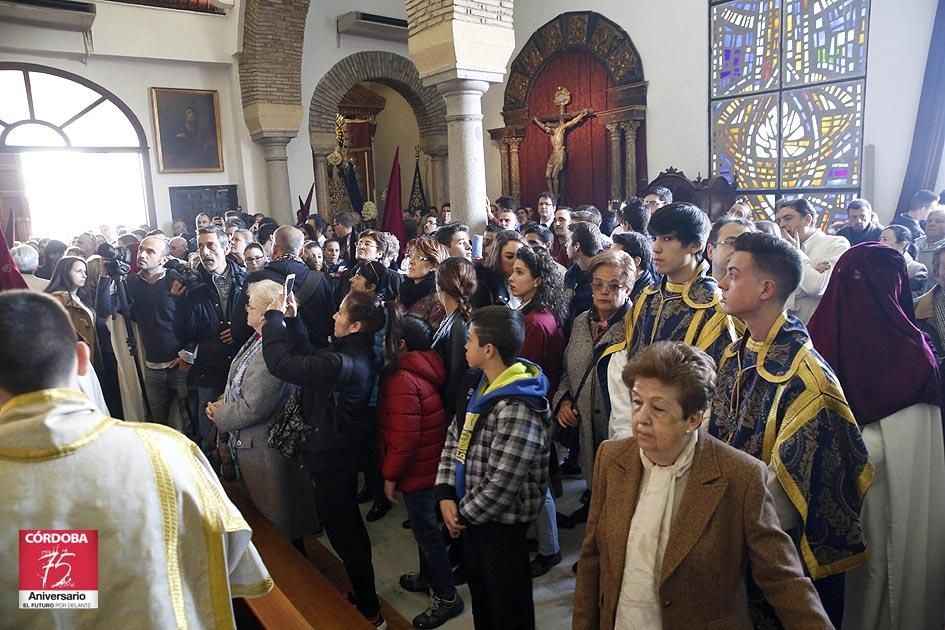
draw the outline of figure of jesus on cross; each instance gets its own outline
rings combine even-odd
[[[534,123],[548,135],[552,146],[552,152],[548,160],[546,170],[546,180],[548,187],[559,199],[562,194],[560,176],[566,164],[566,145],[565,136],[568,130],[576,126],[589,116],[595,115],[592,109],[585,109],[575,114],[566,114],[565,109],[572,99],[569,90],[560,86],[555,93],[555,103],[558,107],[559,111],[556,124],[547,124],[538,118],[533,118]]]

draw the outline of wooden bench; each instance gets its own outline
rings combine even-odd
[[[252,539],[275,583],[273,590],[266,596],[241,600],[245,605],[258,623],[258,627],[282,630],[310,629],[325,630],[373,630],[373,626],[345,598],[258,510],[232,483],[223,482],[226,492],[253,530]]]

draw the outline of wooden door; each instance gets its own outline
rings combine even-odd
[[[25,241],[31,236],[29,206],[21,166],[21,162],[18,153],[0,153],[0,225],[3,229],[6,237],[11,244],[15,240]],[[13,224],[13,234],[7,233]]]

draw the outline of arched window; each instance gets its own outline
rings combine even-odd
[[[0,63],[0,154],[16,154],[30,217],[17,217],[21,220],[29,219],[31,235],[66,239],[103,224],[135,226],[155,222],[147,142],[142,126],[130,108],[107,90],[79,76],[53,68],[30,64]],[[26,237],[18,229],[17,238]]]
[[[712,0],[710,6],[710,120],[712,173],[732,178],[750,199],[758,218],[771,218],[777,199],[786,196],[805,196],[821,211],[821,226],[845,217],[846,203],[860,193],[869,0]]]

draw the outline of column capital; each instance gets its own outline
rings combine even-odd
[[[498,83],[502,81],[502,76],[498,74],[496,80],[488,80],[480,78],[467,78],[452,76],[449,72],[424,79],[424,84],[434,86],[444,97],[450,95],[463,93],[480,97],[489,89],[491,83]],[[440,76],[444,77],[441,80],[433,80]]]
[[[635,136],[639,127],[642,122],[635,120],[630,120],[628,121],[624,121],[620,123],[625,132],[629,136]]]
[[[293,138],[297,135],[302,122],[303,110],[301,105],[293,105],[262,103],[253,103],[243,108],[244,120],[252,138],[256,141],[256,136],[260,134],[269,134]]]
[[[520,137],[510,137],[505,139],[506,144],[507,143],[510,150],[517,153],[522,142],[524,138]]]
[[[617,136],[622,132],[623,128],[623,124],[618,122],[614,122],[612,123],[606,123],[605,127],[612,137]]]

